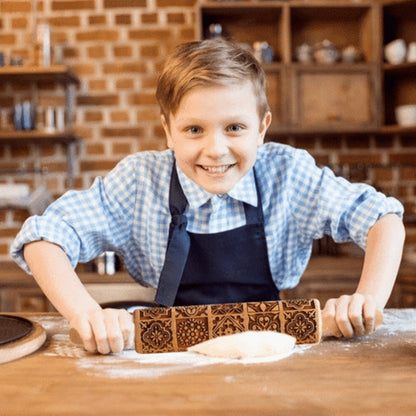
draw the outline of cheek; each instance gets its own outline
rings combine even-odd
[[[249,163],[254,162],[252,161],[256,159],[257,151],[257,145],[255,141],[249,141],[243,145],[241,145],[234,149],[234,153],[238,155],[240,159],[245,161],[245,162]]]
[[[178,158],[183,163],[187,164],[191,164],[197,157],[198,153],[194,146],[191,145],[193,144],[182,144],[179,146],[174,146],[173,150],[174,149],[177,160]]]

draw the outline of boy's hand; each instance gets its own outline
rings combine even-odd
[[[113,352],[118,353],[126,349],[132,349],[134,342],[134,324],[130,313],[123,309],[109,309],[102,309],[94,310],[84,314],[79,314],[70,320],[70,327],[75,329],[82,339],[85,349],[90,352],[98,352],[102,354],[107,354]]]
[[[357,293],[350,295],[344,295],[336,299],[330,299],[328,300],[322,313],[325,317],[328,323],[328,328],[332,335],[338,337],[343,336],[349,338],[355,335],[361,336],[371,334],[375,329],[375,320],[377,305],[374,297],[370,295],[364,295]]]

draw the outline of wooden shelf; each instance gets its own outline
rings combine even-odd
[[[384,71],[388,72],[389,73],[393,73],[416,72],[416,62],[407,62],[400,64],[396,65],[388,64],[384,64],[383,67]]]
[[[407,135],[416,135],[416,126],[406,127],[398,125],[386,125],[381,128],[380,132],[381,134],[390,135],[394,134]]]
[[[73,71],[66,66],[62,65],[55,65],[46,67],[36,66],[8,66],[0,67],[0,82],[20,80],[29,81],[51,81],[66,84],[79,84],[79,80]]]
[[[287,65],[288,68],[292,68],[298,70],[306,71],[325,72],[345,72],[350,73],[357,72],[361,72],[364,70],[370,70],[375,68],[375,64],[368,62],[349,63],[341,62],[337,62],[328,64],[316,63],[306,63],[294,62]]]
[[[36,144],[49,143],[71,143],[80,141],[82,138],[71,131],[66,131],[50,133],[44,131],[38,130],[32,130],[30,131],[0,131],[0,143],[5,144],[17,144],[35,142]]]
[[[64,65],[40,66],[24,66],[8,66],[0,67],[0,83],[16,82],[18,83],[27,82],[33,84],[37,88],[32,89],[32,100],[37,101],[39,98],[38,83],[42,82],[62,84],[64,88],[65,100],[66,130],[62,131],[57,131],[52,133],[40,130],[23,131],[7,130],[0,131],[0,144],[18,145],[23,143],[40,145],[50,143],[62,143],[66,145],[67,163],[68,186],[72,188],[74,180],[74,168],[76,156],[76,144],[82,139],[73,132],[73,127],[75,100],[75,88],[80,82],[77,76],[71,69]]]

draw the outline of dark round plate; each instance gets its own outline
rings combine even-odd
[[[24,318],[7,315],[0,315],[0,345],[7,344],[18,340],[26,336],[33,330],[33,326],[32,322]]]

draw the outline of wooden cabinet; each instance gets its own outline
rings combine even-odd
[[[287,98],[291,104],[291,117],[289,121],[289,127],[306,130],[348,130],[352,128],[356,130],[360,129],[364,131],[375,128],[379,122],[379,113],[376,109],[376,77],[377,71],[374,64],[344,65],[340,64],[333,67],[318,65],[291,65],[290,74],[291,95]]]
[[[0,68],[0,85],[1,89],[0,100],[0,106],[3,110],[8,109],[7,117],[2,116],[2,124],[0,130],[0,144],[18,145],[24,143],[40,145],[46,143],[62,143],[66,145],[67,155],[68,187],[73,185],[75,154],[75,147],[80,138],[73,132],[73,125],[75,105],[75,87],[80,83],[77,77],[68,67],[61,65],[49,66],[51,67],[29,66],[6,66]],[[65,125],[63,129],[47,130],[42,127],[31,130],[14,130],[12,119],[15,102],[15,94],[7,94],[8,88],[12,88],[12,92],[25,90],[29,91],[27,99],[38,107],[43,105],[53,107],[58,103],[62,104]],[[61,96],[43,97],[38,87],[43,84],[60,85],[63,89]]]
[[[219,25],[222,37],[253,46],[254,42],[265,41],[274,49],[274,61],[264,64],[268,85],[267,92],[273,115],[273,123],[269,131],[270,137],[288,134],[348,132],[354,133],[361,132],[390,133],[385,127],[395,125],[393,108],[400,103],[416,103],[415,63],[392,67],[384,63],[383,47],[387,41],[401,36],[412,42],[416,36],[414,29],[416,0],[381,4],[373,1],[347,2],[331,2],[319,0],[282,2],[249,0],[242,2],[224,1],[202,1],[199,6],[199,16],[200,38],[206,38],[212,35],[212,25]],[[313,60],[306,63],[298,61],[296,52],[301,45],[315,46],[325,40],[332,42],[339,53],[352,45],[360,54],[360,59],[352,63],[339,60],[333,63],[319,63]]]
[[[386,63],[383,64],[384,123],[388,129],[395,131],[400,130],[397,125],[397,121],[395,115],[395,108],[399,105],[416,104],[416,62],[405,62],[397,65],[393,65]],[[387,2],[383,7],[383,33],[382,40],[383,46],[396,39],[403,39],[407,45],[412,42],[416,42],[416,1],[407,0],[398,2]]]

